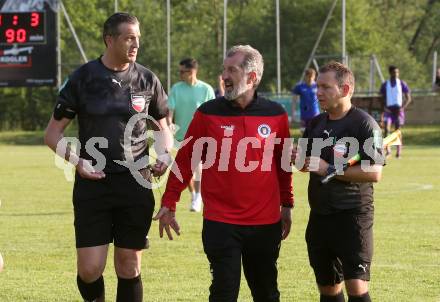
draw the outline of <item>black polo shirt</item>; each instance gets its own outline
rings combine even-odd
[[[86,152],[86,143],[93,138],[103,138],[108,142],[108,146],[93,143],[94,147],[106,157],[105,173],[125,172],[127,168],[114,162],[115,159],[125,161],[126,157],[124,152],[131,152],[135,160],[148,155],[147,143],[144,138],[147,130],[147,118],[138,119],[133,128],[125,140],[126,144],[124,148],[124,134],[128,121],[135,115],[139,113],[147,114],[155,120],[159,120],[167,116],[168,112],[167,101],[167,96],[159,80],[154,73],[137,63],[131,63],[126,70],[118,72],[113,71],[105,67],[100,58],[83,65],[70,75],[68,79],[61,88],[54,111],[54,118],[58,120],[65,118],[73,119],[77,114],[79,129],[79,140],[81,144],[80,157],[91,160],[95,164],[95,158]]]
[[[340,138],[349,137],[357,140],[359,144],[359,152],[361,156],[361,160],[368,160],[372,164],[383,164],[384,160],[381,143],[381,129],[375,120],[363,110],[352,107],[344,117],[338,120],[330,120],[327,113],[323,113],[314,118],[306,129],[303,137],[308,138],[307,151],[307,156],[312,155],[312,138],[318,138],[327,139],[331,138],[331,145],[322,149],[319,156],[330,164],[335,164],[335,156],[341,157],[341,162],[346,156],[350,146],[346,144],[341,144]],[[311,172],[309,181],[308,192],[309,202],[312,212],[319,214],[330,214],[352,209],[357,211],[372,210],[373,196],[373,184],[369,182],[358,183],[356,182],[350,182],[334,179],[325,185],[320,184],[321,177],[315,173]],[[371,151],[365,152],[363,147],[367,140],[375,142],[369,145]]]

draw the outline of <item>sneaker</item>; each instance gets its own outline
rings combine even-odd
[[[196,198],[192,200],[191,203],[190,211],[193,212],[199,212],[201,211],[202,203],[202,199],[200,198]]]

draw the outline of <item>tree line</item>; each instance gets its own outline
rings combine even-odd
[[[346,47],[350,65],[356,74],[358,91],[368,89],[369,58],[373,53],[377,57],[385,77],[387,77],[387,65],[394,64],[400,68],[402,77],[411,88],[428,89],[431,85],[432,60],[433,52],[440,47],[440,0],[346,0]],[[218,74],[222,71],[223,48],[223,0],[171,0],[171,83],[178,81],[178,63],[182,58],[193,57],[199,61],[199,78],[216,87]],[[280,0],[281,70],[282,90],[287,93],[300,77],[329,10],[334,0]],[[275,0],[228,0],[228,46],[239,44],[249,44],[261,51],[265,61],[265,70],[259,91],[275,92],[277,80],[276,57],[276,29]],[[135,14],[141,22],[141,44],[137,60],[157,74],[165,88],[167,81],[166,0],[118,0],[119,10]],[[53,109],[57,92],[55,88],[0,88],[0,130],[13,129],[31,130],[44,128]],[[63,0],[89,61],[98,57],[103,53],[102,25],[106,18],[114,12],[114,1],[102,0]],[[341,47],[341,0],[337,5],[325,31],[316,53],[327,57],[319,60],[318,65],[333,57],[340,61]],[[61,30],[62,79],[64,79],[83,62],[66,22],[62,16]],[[381,81],[376,80],[377,91]]]

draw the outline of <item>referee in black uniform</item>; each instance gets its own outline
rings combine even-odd
[[[320,106],[325,112],[312,119],[304,134],[308,141],[303,170],[310,173],[308,196],[311,210],[306,233],[306,238],[310,263],[314,271],[322,302],[340,302],[345,300],[342,290],[342,284],[344,280],[350,302],[362,302],[371,301],[368,292],[368,285],[373,249],[373,182],[380,181],[383,162],[381,143],[381,130],[375,120],[365,112],[352,106],[351,99],[354,89],[354,77],[350,69],[344,65],[336,62],[331,62],[320,69],[317,81]],[[356,140],[363,163],[350,168],[324,186],[320,183],[321,178],[336,168],[333,166],[343,162],[352,147],[357,149],[355,141],[351,147],[346,141]],[[299,151],[295,148],[291,159],[295,160]],[[326,141],[326,146],[318,147],[320,141]]]
[[[78,274],[77,279],[78,288],[85,301],[104,301],[104,281],[102,275],[105,267],[109,243],[114,242],[115,248],[114,264],[118,279],[117,300],[121,302],[142,301],[142,284],[140,274],[142,248],[146,245],[146,236],[150,227],[154,204],[153,192],[135,179],[129,169],[116,161],[136,161],[149,155],[147,145],[144,138],[147,130],[147,115],[156,120],[156,125],[163,138],[156,148],[158,159],[153,166],[143,166],[140,170],[147,180],[150,172],[155,176],[163,175],[167,167],[167,152],[172,148],[172,136],[167,126],[166,119],[168,112],[167,97],[159,80],[151,71],[135,62],[139,46],[140,29],[137,17],[124,13],[116,13],[107,19],[103,28],[103,37],[106,48],[102,56],[78,68],[62,86],[53,115],[46,130],[45,142],[54,152],[64,137],[64,130],[74,117],[78,117],[80,149],[78,155],[68,149],[60,155],[76,165],[76,174],[73,195]],[[131,125],[132,129],[125,136],[124,131]],[[133,116],[136,122],[131,124]],[[138,114],[142,114],[141,118],[137,119]]]

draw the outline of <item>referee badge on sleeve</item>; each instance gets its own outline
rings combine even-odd
[[[145,109],[146,101],[144,95],[135,94],[131,94],[131,105],[134,110],[139,113],[144,111],[143,110]]]

